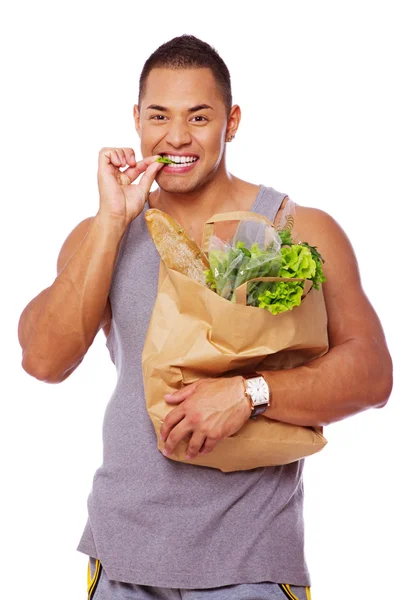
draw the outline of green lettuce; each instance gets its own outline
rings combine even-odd
[[[311,246],[306,242],[301,242],[295,245],[291,237],[291,232],[288,230],[278,231],[282,243],[281,252],[284,263],[286,260],[286,266],[281,272],[287,274],[280,274],[281,277],[296,277],[310,279],[315,289],[319,290],[322,283],[326,281],[323,271],[322,265],[325,261],[315,246]],[[297,253],[297,260],[295,254],[291,250]],[[303,251],[299,250],[300,247]]]
[[[284,282],[280,281],[271,283],[269,289],[264,290],[258,297],[258,307],[267,309],[273,314],[277,314],[291,309],[300,305],[304,287],[303,282]]]
[[[230,247],[226,249],[211,250],[208,255],[210,267],[205,273],[207,286],[226,299],[235,302],[235,291],[241,284],[254,278],[266,277],[298,278],[311,280],[314,288],[319,289],[321,285],[326,279],[323,273],[322,264],[324,260],[315,247],[303,242],[295,244],[292,239],[290,230],[278,231],[281,243],[281,249],[277,252],[272,245],[263,250],[256,242],[248,249],[243,241],[238,241],[235,247]],[[304,281],[285,282],[253,282],[248,285],[247,292],[247,305],[257,307],[264,308],[273,314],[284,312],[300,305],[304,287]]]
[[[316,269],[316,264],[308,248],[299,244],[294,244],[289,247],[285,246],[281,248],[282,264],[278,276],[291,278],[293,277],[310,279],[315,275]]]

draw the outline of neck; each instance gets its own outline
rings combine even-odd
[[[228,173],[216,176],[210,181],[205,183],[201,188],[185,193],[172,193],[159,188],[153,193],[149,199],[149,206],[166,212],[183,225],[189,221],[203,223],[215,213],[239,209],[240,196],[237,191],[237,178]]]
[[[205,221],[215,214],[232,211],[249,210],[254,202],[260,186],[242,180],[230,174],[224,167],[213,176],[211,180],[206,182],[199,188],[187,193],[173,193],[159,188],[150,194],[149,201],[149,207],[158,209],[168,214],[177,221],[200,246]]]

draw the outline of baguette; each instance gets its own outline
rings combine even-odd
[[[146,222],[151,236],[159,254],[165,265],[169,268],[185,275],[203,285],[206,285],[206,279],[204,271],[210,268],[209,262],[206,256],[199,246],[171,216],[164,212],[157,209],[148,209],[145,214]]]

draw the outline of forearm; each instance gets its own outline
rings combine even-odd
[[[271,405],[264,413],[268,418],[303,426],[323,426],[350,416],[369,408],[383,406],[390,395],[392,384],[392,364],[387,348],[378,343],[369,342],[366,347],[361,340],[351,339],[331,349],[325,356],[306,365],[288,370],[262,372],[271,388]]]
[[[38,378],[49,382],[62,380],[67,372],[72,370],[83,358],[92,343],[97,332],[106,306],[113,270],[123,232],[120,224],[96,216],[91,223],[85,238],[51,285],[30,302],[21,315],[19,326],[19,337],[23,352],[23,369]]]

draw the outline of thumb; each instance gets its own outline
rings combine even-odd
[[[151,186],[159,170],[163,168],[164,165],[162,163],[154,162],[148,166],[146,170],[142,176],[138,185],[144,192],[146,196],[149,194]]]

